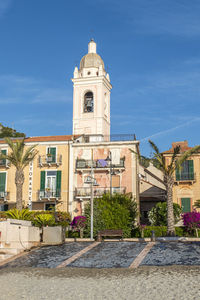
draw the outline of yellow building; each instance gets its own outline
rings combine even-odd
[[[23,187],[23,201],[24,207],[29,207],[34,210],[47,210],[51,207],[56,206],[56,209],[68,211],[69,187],[69,164],[70,148],[73,141],[73,135],[65,135],[67,136],[31,137],[25,139],[26,148],[35,144],[38,153],[34,161],[27,166],[24,171],[25,179]],[[0,160],[0,210],[6,210],[15,206],[16,202],[15,169],[7,160]],[[0,150],[5,153],[9,153],[10,149],[3,139],[0,142]]]
[[[178,203],[182,208],[183,212],[187,212],[192,211],[194,204],[196,200],[200,199],[200,152],[192,155],[189,159],[184,162],[181,171],[176,170],[174,177],[175,183],[173,189],[173,199],[174,203]],[[184,141],[180,142],[176,142],[172,143],[172,148],[167,151],[163,153],[166,159],[166,163],[169,164],[173,153],[174,148],[179,145],[181,153],[183,153],[188,150],[192,148],[188,146],[188,141]]]

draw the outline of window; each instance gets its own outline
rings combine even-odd
[[[93,105],[94,107],[93,98],[93,93],[91,92],[87,92],[84,97],[84,111],[85,113],[92,112],[93,112]]]
[[[6,166],[6,159],[1,159],[0,162],[1,167],[2,166]],[[6,155],[7,154],[7,150],[1,150],[1,153]]]
[[[40,197],[47,198],[55,198],[60,197],[61,193],[61,171],[41,171],[40,186]]]
[[[49,204],[45,204],[45,209],[46,211],[50,211],[55,210],[55,204],[53,204],[47,203]]]
[[[56,147],[49,147],[47,151],[47,162],[50,163],[55,163],[56,161]]]
[[[0,207],[0,211],[8,211],[8,204],[1,204]]]
[[[56,179],[57,171],[47,171],[46,174],[46,190],[48,190],[52,192],[54,194],[56,191]]]
[[[194,180],[194,171],[193,160],[189,160],[185,161],[182,165],[182,168],[180,170],[176,169],[176,179],[177,181],[186,180]]]

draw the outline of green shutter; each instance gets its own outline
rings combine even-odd
[[[6,165],[6,159],[2,159],[1,162],[2,165]],[[1,150],[1,153],[6,155],[7,154],[7,150]]]
[[[61,193],[61,171],[57,171],[56,182],[56,197],[60,197]]]
[[[51,147],[50,150],[50,152],[49,152],[52,156],[52,162],[55,163],[56,161],[56,148],[55,147]]]
[[[41,171],[40,184],[40,191],[45,191],[45,171]]]
[[[194,180],[194,169],[193,160],[190,160],[188,161],[189,165],[189,179]]]
[[[5,192],[5,188],[6,178],[6,173],[4,172],[5,173],[0,173],[0,192]]]
[[[181,205],[183,213],[190,212],[191,210],[191,203],[190,198],[181,198]]]
[[[176,168],[176,180],[179,181],[180,179],[180,172],[178,168]]]

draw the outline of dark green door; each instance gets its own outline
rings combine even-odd
[[[191,210],[191,199],[189,198],[181,198],[181,205],[183,212],[183,213],[188,212],[192,211]]]
[[[5,192],[6,177],[6,173],[4,172],[2,173],[0,173],[0,192]]]

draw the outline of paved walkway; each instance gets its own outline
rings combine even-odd
[[[137,268],[141,266],[162,266],[177,265],[200,266],[200,242],[189,242],[185,243],[171,242],[167,243],[158,242],[154,243],[138,242],[104,242],[100,243],[82,242],[72,242],[59,246],[49,246],[36,249],[0,267],[1,268],[18,268],[22,267],[41,268],[68,268],[66,267],[77,268]]]

